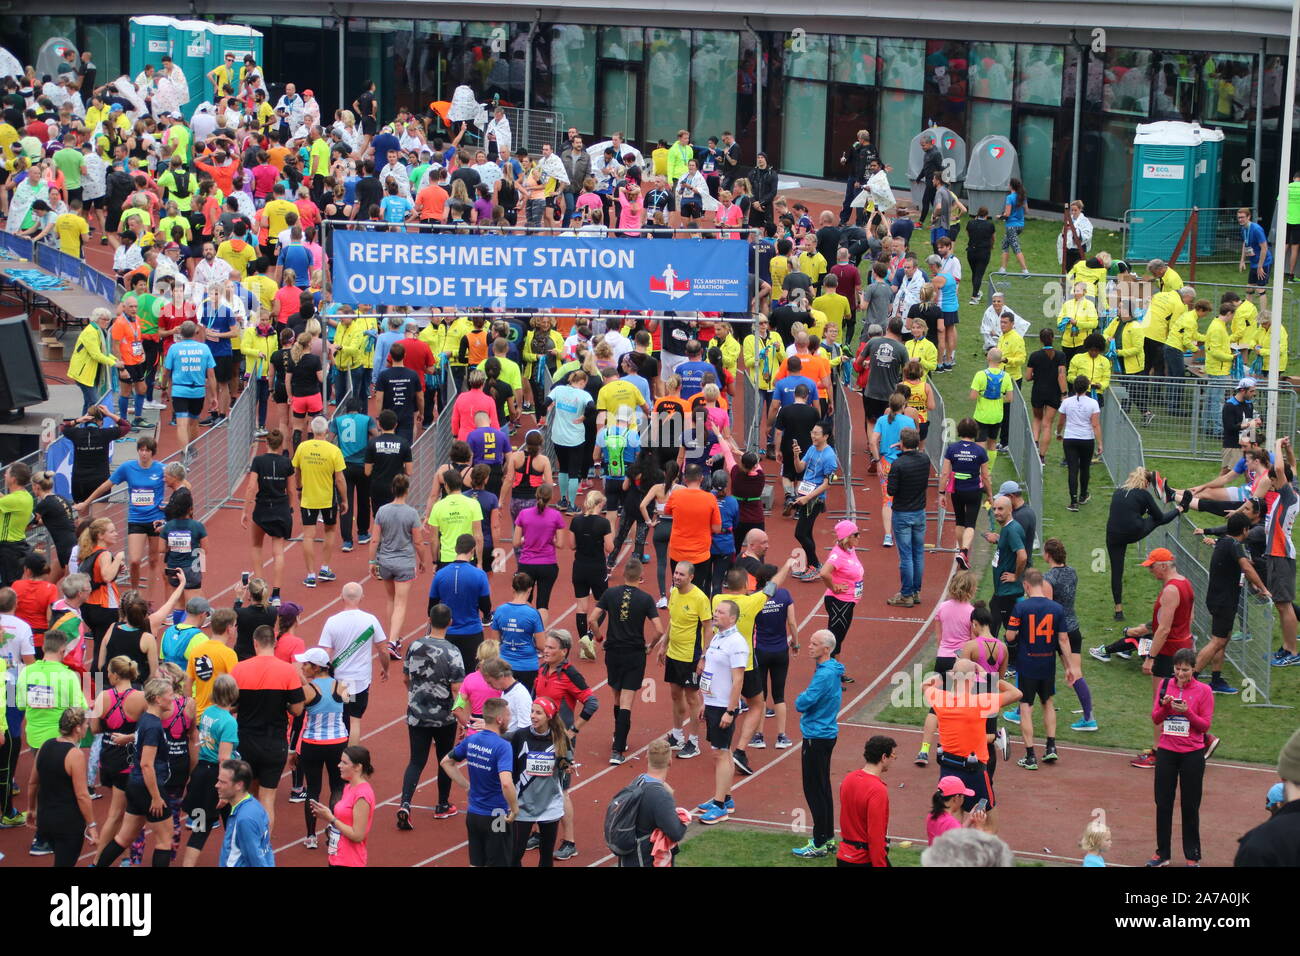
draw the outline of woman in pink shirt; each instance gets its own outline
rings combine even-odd
[[[851,622],[853,613],[863,593],[863,566],[855,554],[860,532],[854,521],[842,520],[835,525],[836,544],[819,569],[819,576],[826,584],[828,588],[824,595],[824,606],[829,617],[828,628],[836,637],[836,647],[831,656],[839,656]],[[854,679],[846,674],[840,676],[841,683],[853,683]]]
[[[626,236],[638,236],[644,220],[644,198],[637,183],[629,182],[627,186],[618,190],[617,201],[619,208],[618,230]]]
[[[537,488],[535,507],[524,508],[516,518],[513,542],[518,570],[531,576],[534,583],[531,602],[538,611],[544,624],[549,624],[549,599],[558,574],[558,559],[557,552],[561,534],[566,528],[564,516],[559,510],[550,506],[554,493],[554,485],[545,483]]]
[[[575,209],[583,224],[589,223],[591,219],[590,213],[594,209],[603,209],[603,204],[600,196],[596,191],[596,181],[594,177],[588,176],[583,182],[581,192],[575,202]]]
[[[480,643],[476,652],[476,669],[468,674],[462,684],[460,697],[464,700],[458,707],[467,711],[466,719],[461,721],[467,735],[476,732],[474,721],[482,717],[483,706],[487,700],[500,695],[497,691],[490,686],[482,674],[482,668],[489,661],[499,657],[499,643],[496,639],[485,638]]]
[[[1199,815],[1207,748],[1217,741],[1209,732],[1213,716],[1214,698],[1210,687],[1195,678],[1196,655],[1194,650],[1184,647],[1173,654],[1174,677],[1161,680],[1156,689],[1150,718],[1161,730],[1157,743],[1154,786],[1156,809],[1156,854],[1146,865],[1150,867],[1168,866],[1171,856],[1172,817],[1176,792],[1181,788],[1180,800],[1183,850],[1188,866],[1200,866]]]
[[[720,228],[727,227],[738,227],[742,225],[743,215],[740,207],[732,202],[732,192],[727,189],[719,189],[719,206],[714,211],[715,224]],[[739,233],[724,230],[720,236],[724,239],[733,239],[739,237]]]
[[[934,672],[942,677],[952,668],[962,649],[971,637],[971,613],[973,609],[972,600],[978,588],[979,580],[977,575],[969,571],[958,571],[951,579],[945,600],[937,607],[935,620],[937,648]],[[937,731],[937,718],[932,709],[926,718],[922,744],[914,762],[918,766],[926,766]]]
[[[941,778],[935,791],[932,796],[932,805],[926,821],[927,845],[932,845],[937,837],[951,830],[960,829],[965,825],[974,828],[979,828],[984,819],[984,812],[980,810],[972,811],[963,824],[962,809],[964,798],[975,795],[974,791],[967,788],[960,778],[950,775]]]
[[[345,783],[342,797],[332,809],[316,800],[311,801],[312,811],[327,824],[326,835],[327,857],[331,866],[363,867],[367,865],[367,840],[373,821],[376,802],[370,779],[374,772],[368,748],[354,744],[343,749],[338,768]]]

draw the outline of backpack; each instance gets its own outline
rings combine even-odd
[[[606,442],[607,462],[606,473],[608,477],[617,478],[626,476],[625,450],[628,444],[625,429],[617,428],[606,431]]]
[[[994,372],[990,370],[986,370],[986,384],[982,395],[983,399],[998,400],[1002,399],[1002,388],[1005,372]]]
[[[168,628],[163,636],[160,649],[160,654],[164,662],[170,662],[182,668],[186,668],[187,662],[185,652],[193,639],[201,633],[201,629],[193,626],[188,627],[178,624]]]
[[[175,189],[171,192],[175,198],[182,199],[188,198],[191,194],[191,187],[190,174],[183,170],[172,172],[173,179],[175,184]]]
[[[636,822],[649,778],[642,774],[618,792],[608,803],[604,823],[604,834],[607,848],[618,857],[630,856],[637,851]]]

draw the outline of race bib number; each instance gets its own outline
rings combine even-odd
[[[701,171],[708,173],[713,172],[715,168],[714,160],[710,159],[705,161]]]
[[[854,599],[861,599],[863,592],[863,581],[859,580],[854,583],[853,592]]]
[[[186,531],[174,531],[167,534],[167,546],[170,551],[189,553],[192,549],[192,537],[190,532]]]
[[[1151,638],[1141,638],[1138,643],[1138,654],[1143,657],[1150,656],[1151,647],[1153,642]]]
[[[531,776],[538,777],[547,777],[553,775],[555,767],[555,754],[547,752],[529,752],[525,761],[525,772]]]
[[[809,495],[816,490],[819,484],[808,480],[801,480],[797,487],[797,494],[801,497]]]
[[[27,686],[27,703],[28,709],[49,709],[54,707],[54,688],[50,685],[32,684]]]
[[[707,694],[711,693],[711,689],[713,677],[711,671],[705,670],[700,677],[699,688],[702,693]]]
[[[332,856],[337,854],[341,837],[341,833],[334,824],[329,824],[326,829],[326,845],[327,855]]]
[[[130,493],[130,505],[138,507],[153,507],[155,503],[155,494],[153,490],[149,489],[133,489]]]
[[[1188,717],[1168,717],[1163,721],[1162,732],[1166,735],[1177,737],[1188,737],[1190,727]]]
[[[131,351],[133,356],[138,358],[143,356],[144,352],[142,342],[133,342],[131,345]]]

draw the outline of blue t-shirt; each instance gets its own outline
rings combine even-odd
[[[160,789],[164,786],[169,778],[169,764],[167,760],[167,744],[165,731],[161,719],[146,710],[141,716],[137,724],[135,747],[129,775],[130,782],[144,784],[140,763],[140,753],[145,746],[155,747],[154,760],[154,767],[157,783]]]
[[[1083,859],[1082,867],[1105,867],[1106,865],[1104,858],[1097,854],[1089,853]]]
[[[202,324],[209,330],[215,333],[226,333],[236,326],[237,319],[232,309],[220,305],[211,313],[206,312],[202,317]],[[206,343],[214,358],[232,355],[232,338],[213,338],[209,337]]]
[[[1058,635],[1064,632],[1065,612],[1061,605],[1044,597],[1029,597],[1016,602],[1007,627],[1017,631],[1017,672],[1020,677],[1041,680],[1049,679],[1055,675],[1058,647]]]
[[[1260,266],[1260,254],[1263,246],[1267,241],[1267,237],[1263,228],[1258,223],[1252,222],[1245,226],[1241,227],[1241,231],[1243,244],[1249,248],[1249,263],[1252,269]],[[1274,262],[1271,246],[1263,263],[1265,267],[1269,266]]]
[[[116,468],[109,478],[114,485],[124,482],[128,485],[128,524],[148,524],[165,519],[161,507],[165,492],[164,466],[155,460],[148,469],[142,468],[138,461],[127,461]]]
[[[517,672],[538,671],[539,661],[534,635],[545,631],[545,626],[538,611],[530,605],[510,602],[499,606],[492,615],[491,626],[498,632],[500,644],[500,656]]]
[[[473,465],[486,464],[490,466],[504,467],[506,457],[512,448],[508,432],[501,428],[494,428],[489,425],[473,429],[466,438],[471,450]]]
[[[794,403],[795,399],[794,392],[798,385],[802,384],[807,386],[809,391],[808,401],[811,403],[816,401],[818,397],[818,390],[817,383],[805,376],[799,375],[789,375],[774,382],[773,397],[780,403],[781,407]]]
[[[387,195],[381,202],[381,213],[384,221],[388,223],[401,223],[405,221],[406,217],[413,207],[413,203],[408,199],[400,195]]]
[[[1249,459],[1243,456],[1237,460],[1233,467],[1233,472],[1238,475],[1245,475]],[[1271,453],[1269,457],[1270,465],[1273,461],[1273,457]]]
[[[755,617],[755,648],[767,652],[784,652],[788,650],[787,638],[788,608],[794,603],[791,593],[785,588],[777,588],[774,594],[769,596],[764,606]]]
[[[349,205],[355,202],[356,196],[356,187],[361,178],[356,174],[345,177],[344,182],[345,193],[344,196],[344,203]]]
[[[890,424],[887,413],[876,420],[874,431],[879,437],[879,450],[882,457],[888,462],[892,464],[901,453],[901,433],[904,428],[917,428],[915,421],[908,415],[899,412],[894,415],[894,421]]]
[[[1015,193],[1008,193],[1005,199],[1005,205],[1010,206],[1011,211],[1006,221],[1007,227],[1019,227],[1023,228],[1025,224],[1025,213],[1026,203],[1017,204],[1019,199]]]
[[[376,169],[382,168],[388,161],[387,154],[391,151],[401,151],[400,139],[390,132],[379,132],[372,139]]]
[[[680,394],[683,399],[689,399],[703,390],[702,380],[704,375],[709,374],[717,375],[717,370],[711,363],[700,361],[686,361],[678,365],[674,371],[681,381],[681,387]]]
[[[338,445],[347,463],[364,464],[369,440],[369,431],[374,422],[369,416],[359,413],[346,413],[336,416],[330,423],[330,431],[338,437]]]
[[[489,816],[498,812],[505,815],[509,808],[502,789],[499,775],[503,772],[509,773],[513,772],[513,752],[509,743],[493,731],[484,730],[463,739],[451,752],[454,760],[467,762],[469,783],[468,813]]]
[[[949,461],[953,476],[953,490],[965,492],[981,490],[981,466],[988,461],[988,453],[980,444],[966,440],[960,440],[949,445],[945,451],[945,458]]]
[[[712,534],[711,555],[733,555],[735,551],[735,541],[733,530],[739,518],[739,504],[736,498],[730,494],[719,500],[719,506],[722,528],[721,532]]]
[[[483,571],[466,561],[455,561],[436,572],[431,585],[430,597],[448,606],[452,613],[452,623],[448,630],[448,634],[463,635],[481,633],[483,628],[479,608],[479,598],[491,596],[488,577]]]
[[[164,525],[161,534],[166,546],[165,559],[166,568],[198,571],[198,551],[202,546],[207,533],[204,525],[198,521],[190,518],[169,520]]]
[[[239,759],[238,750],[239,739],[237,719],[228,711],[212,703],[204,711],[199,720],[199,759],[215,763],[219,760],[220,744],[226,740],[233,744],[232,759]]]
[[[215,366],[212,349],[199,342],[191,340],[182,340],[171,347],[164,360],[164,368],[170,372],[172,385],[171,389],[173,397],[188,398],[203,398],[205,394],[207,371]]]
[[[554,405],[554,412],[551,417],[552,437],[555,444],[567,447],[575,447],[583,444],[586,436],[585,424],[582,420],[587,406],[594,402],[589,392],[569,385],[558,385],[551,390],[549,397]]]
[[[281,247],[277,262],[280,267],[293,269],[295,274],[295,286],[299,288],[308,288],[313,259],[310,251],[303,245],[290,243]]]
[[[839,465],[835,450],[829,445],[819,451],[815,446],[805,449],[802,460],[807,464],[801,475],[800,485],[804,486],[803,482],[810,482],[813,488],[820,485],[838,471]],[[824,504],[825,500],[825,491],[819,498]]]

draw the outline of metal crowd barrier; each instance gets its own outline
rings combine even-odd
[[[1009,451],[1027,499],[1041,516],[1045,511],[1043,467],[1034,438],[1030,411],[1019,388],[1013,390],[1013,398],[1006,412],[1011,415],[1009,431]],[[1037,549],[1039,541],[1029,542],[1031,549]],[[1038,532],[1041,538],[1041,524]]]
[[[455,382],[444,361],[440,391],[440,405],[439,412],[432,425],[419,436],[412,446],[413,469],[408,497],[423,509],[432,489],[434,475],[439,465],[450,460],[450,449],[454,436],[451,425],[452,407],[457,391]]]

